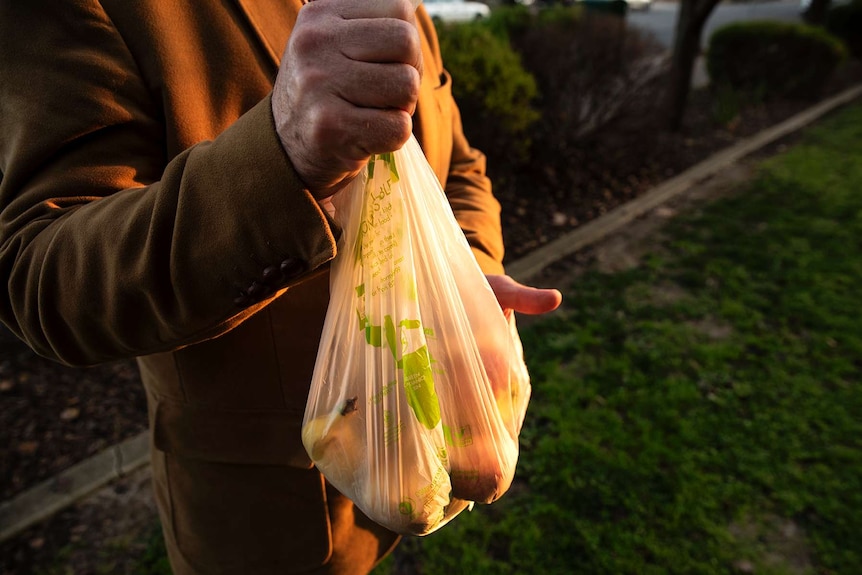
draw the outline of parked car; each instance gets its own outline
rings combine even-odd
[[[489,6],[483,3],[470,0],[423,0],[424,7],[433,20],[445,22],[461,22],[475,20],[486,17],[490,14],[490,10]]]
[[[627,0],[630,9],[633,10],[645,11],[649,10],[654,0]]]
[[[644,11],[649,10],[652,4],[653,0],[575,0],[575,5],[580,5],[588,10],[621,16],[625,16],[630,11]]]

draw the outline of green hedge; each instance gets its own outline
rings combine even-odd
[[[777,96],[813,98],[820,93],[837,66],[846,58],[846,50],[840,40],[821,29],[807,25],[776,22],[747,22],[731,24],[716,30],[710,38],[707,57],[707,67],[713,86],[729,85],[735,89],[759,91],[766,98]]]
[[[487,24],[482,22],[469,23],[438,26],[438,34],[444,62],[453,79],[452,90],[461,110],[467,135],[477,147],[490,151],[503,146],[511,149],[500,151],[522,155],[528,153],[529,141],[523,136],[540,115],[533,106],[537,93],[536,83],[532,75],[524,69],[519,56],[512,48],[506,38],[499,34],[495,34]]]
[[[494,8],[488,18],[476,23],[489,29],[494,35],[508,40],[513,44],[517,45],[519,40],[533,28],[548,26],[558,26],[570,28],[576,27],[583,17],[584,9],[581,5],[574,6],[554,5],[543,8],[537,11],[519,4],[514,6],[505,5]]]
[[[521,5],[505,5],[493,9],[490,15],[484,20],[480,24],[487,28],[497,37],[508,40],[513,37],[518,37],[527,31],[534,21],[535,17],[528,7]]]
[[[832,7],[827,14],[826,28],[829,32],[842,40],[845,44],[855,59],[862,59],[862,0],[856,0],[851,3]]]

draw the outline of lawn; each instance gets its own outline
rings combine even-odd
[[[500,501],[465,514],[427,538],[407,540],[374,574],[624,574],[675,573],[862,574],[862,303],[862,133],[862,105],[857,104],[830,117],[805,135],[802,143],[765,162],[754,180],[738,193],[674,220],[666,231],[666,240],[635,269],[610,275],[592,269],[566,289],[565,310],[521,332],[533,379],[533,397],[523,435],[517,485]]]
[[[611,274],[591,269],[567,287],[564,310],[521,331],[533,380],[533,397],[522,437],[522,451],[516,483],[498,503],[478,507],[427,538],[407,538],[373,575],[552,574],[862,574],[862,292],[856,287],[862,284],[862,103],[835,114],[807,132],[801,143],[762,164],[754,180],[736,193],[671,222],[654,250],[635,269]],[[134,573],[169,573],[156,532]],[[63,572],[60,563],[43,573]]]

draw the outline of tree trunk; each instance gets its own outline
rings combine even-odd
[[[681,0],[675,35],[673,51],[671,59],[670,82],[665,100],[665,110],[668,130],[677,131],[681,127],[689,94],[695,61],[700,53],[700,41],[703,28],[710,14],[719,0]]]
[[[803,20],[807,23],[813,25],[821,26],[825,24],[827,14],[831,4],[831,0],[811,0],[811,2],[806,10],[803,14]]]

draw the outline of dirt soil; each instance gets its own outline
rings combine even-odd
[[[98,490],[77,504],[58,513],[48,520],[24,531],[13,539],[0,544],[0,575],[137,575],[135,567],[146,552],[147,543],[158,534],[158,516],[153,497],[149,467],[145,467]]]
[[[147,424],[145,396],[134,361],[117,362],[87,369],[75,369],[63,366],[38,356],[2,327],[0,333],[0,458],[0,496],[4,501],[27,488],[116,443],[146,430]]]
[[[495,190],[503,209],[502,223],[506,250],[505,262],[514,261],[552,240],[632,199],[717,152],[807,109],[814,102],[795,100],[778,100],[745,109],[724,125],[717,125],[715,119],[715,97],[707,88],[691,94],[682,128],[674,134],[662,129],[653,107],[646,105],[644,110],[634,110],[585,141],[560,149],[545,144],[540,140],[534,143],[532,156],[543,160],[512,173],[508,168],[511,164],[499,158],[488,158],[489,174],[497,184]],[[862,80],[862,62],[854,62],[844,67],[824,92],[824,97],[835,94]]]
[[[650,123],[632,121],[593,140],[552,155],[543,149],[544,158],[559,158],[518,174],[507,174],[489,157],[491,176],[496,168],[504,184],[496,188],[502,207],[507,261],[511,261],[620,205],[723,148],[810,106],[804,102],[778,102],[745,111],[728,126],[716,126],[712,118],[710,95],[705,91],[693,95],[683,130],[676,134],[658,133]],[[0,326],[0,494],[4,500],[119,441],[146,430],[146,403],[134,362],[126,361],[85,369],[70,369],[39,357]],[[95,573],[96,563],[104,565],[105,545],[121,548],[131,557],[142,552],[126,535],[140,535],[152,530],[156,520],[145,470],[104,489],[82,503],[0,545],[0,575],[31,573],[57,562],[58,553],[72,570],[56,572]],[[564,286],[582,266],[595,261],[608,266],[632,265],[664,221],[681,211],[733,187],[729,183],[748,177],[748,161],[687,197],[658,208],[621,232],[548,268],[535,282],[547,286]],[[858,66],[830,86],[830,95],[862,79]],[[758,155],[770,154],[785,144],[778,143]],[[122,560],[111,573],[124,573]]]

